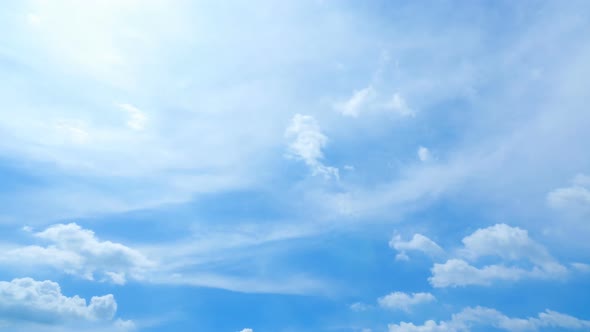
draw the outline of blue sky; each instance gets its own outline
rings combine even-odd
[[[0,6],[0,227],[0,330],[64,332],[74,331],[342,332],[590,331],[590,113],[590,4],[586,1],[246,1],[29,0],[3,2]]]

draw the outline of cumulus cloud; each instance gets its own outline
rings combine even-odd
[[[327,143],[327,137],[322,133],[319,125],[313,116],[296,114],[292,119],[290,124],[286,130],[285,135],[291,142],[288,148],[289,156],[304,161],[311,170],[314,175],[322,175],[326,178],[339,178],[339,172],[337,168],[324,165],[321,161],[324,156],[322,150]]]
[[[250,328],[245,328],[240,331],[238,332],[253,332],[254,330]]]
[[[461,259],[451,259],[442,264],[435,263],[431,270],[432,275],[429,279],[430,283],[435,287],[461,286],[470,285],[490,285],[492,281],[503,280],[515,281],[520,279],[527,275],[527,271],[520,268],[495,265],[486,266],[480,269],[473,266]]]
[[[58,324],[73,321],[100,321],[111,320],[116,313],[117,304],[112,294],[92,297],[89,304],[82,298],[78,296],[68,297],[62,294],[58,283],[50,281],[39,281],[29,278],[13,279],[11,282],[0,281],[0,318],[7,320],[15,320],[39,323]]]
[[[399,310],[409,312],[414,306],[435,301],[437,299],[430,293],[426,293],[422,292],[409,294],[401,292],[394,292],[378,299],[378,303],[380,307],[388,309]]]
[[[498,224],[487,228],[477,230],[462,240],[464,247],[457,252],[460,256],[472,262],[477,262],[483,257],[494,257],[502,260],[501,264],[486,265],[480,268],[472,265],[461,258],[452,258],[443,263],[435,263],[432,269],[432,275],[429,279],[430,283],[435,287],[461,286],[472,285],[489,285],[496,280],[515,281],[525,278],[552,279],[565,277],[568,269],[554,260],[545,248],[531,239],[526,230],[504,224]],[[526,269],[519,266],[519,262],[529,262],[534,266],[530,269]],[[514,265],[504,265],[510,262]]]
[[[0,257],[0,263],[29,267],[46,266],[60,270],[66,273],[81,276],[92,281],[97,277],[118,284],[124,284],[128,278],[141,279],[144,272],[155,264],[140,252],[122,244],[109,241],[102,241],[97,238],[93,231],[85,229],[74,223],[68,224],[58,224],[51,226],[44,230],[33,234],[37,238],[50,244],[46,246],[32,245],[6,251]]]
[[[434,257],[440,256],[444,254],[444,250],[437,244],[426,236],[417,233],[413,236],[411,240],[407,241],[403,241],[400,235],[396,235],[390,240],[389,245],[392,249],[394,249],[399,252],[396,256],[396,260],[408,260],[407,251],[417,251],[422,252],[429,256]]]
[[[531,239],[527,231],[517,227],[512,227],[505,224],[497,224],[490,227],[479,229],[462,240],[464,247],[463,252],[465,256],[473,260],[486,256],[497,256],[509,260],[517,260],[526,258],[538,264],[553,260],[545,248]]]
[[[447,321],[436,322],[432,320],[428,320],[422,325],[416,325],[412,323],[403,322],[389,325],[389,332],[466,332],[470,331],[475,327],[491,327],[505,331],[536,331],[541,328],[553,328],[573,330],[587,330],[590,326],[590,321],[581,320],[575,317],[549,310],[538,314],[538,317],[526,318],[512,318],[505,315],[497,310],[483,307],[469,307],[454,315]]]

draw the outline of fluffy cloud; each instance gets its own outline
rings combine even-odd
[[[253,329],[249,328],[245,328],[240,331],[241,332],[253,332]]]
[[[27,266],[47,266],[61,270],[66,273],[80,276],[93,281],[97,276],[103,280],[107,280],[119,284],[124,284],[127,278],[140,279],[145,271],[155,264],[138,251],[118,243],[107,241],[100,241],[91,230],[87,230],[74,223],[54,225],[40,232],[34,233],[34,237],[50,243],[48,246],[28,246],[7,251],[0,257],[0,263]]]
[[[322,175],[327,178],[339,178],[339,172],[337,168],[324,165],[321,161],[323,157],[322,149],[327,143],[327,137],[322,133],[318,123],[312,116],[306,115],[296,114],[292,119],[290,124],[286,130],[285,135],[288,139],[292,140],[289,146],[289,156],[305,162],[312,171],[313,175]]]
[[[528,232],[517,227],[512,227],[505,224],[499,224],[486,228],[480,229],[463,239],[464,247],[459,250],[459,255],[472,262],[476,262],[483,257],[493,257],[500,258],[503,263],[489,265],[479,268],[472,265],[463,259],[457,258],[450,259],[444,263],[435,263],[432,269],[432,277],[428,279],[434,287],[440,287],[474,285],[490,285],[494,280],[515,281],[525,278],[537,278],[541,279],[562,278],[567,272],[567,268],[555,261],[543,246],[530,239]],[[525,261],[533,264],[532,269],[525,269],[517,265],[507,266],[503,262],[510,262],[516,264]]]
[[[461,259],[451,259],[442,264],[435,263],[432,269],[432,275],[429,279],[430,283],[435,287],[461,286],[470,285],[489,285],[496,280],[502,280],[515,281],[520,279],[527,275],[527,271],[519,268],[502,266],[503,265],[494,265],[486,266],[480,269],[473,266]]]
[[[432,257],[440,256],[444,254],[444,250],[437,244],[433,241],[427,237],[421,234],[414,234],[411,240],[407,241],[403,241],[400,235],[397,235],[392,238],[389,243],[389,246],[397,251],[396,260],[407,260],[408,258],[406,251],[417,251],[422,252]]]
[[[464,247],[463,251],[466,257],[474,260],[481,257],[488,256],[497,256],[509,260],[529,259],[538,264],[553,260],[545,248],[531,239],[526,230],[504,224],[497,224],[487,228],[477,230],[473,233],[462,240]]]
[[[68,297],[62,294],[59,284],[51,281],[36,281],[30,278],[15,279],[10,282],[0,281],[0,318],[7,320],[14,320],[44,323],[58,324],[73,321],[98,321],[111,320],[116,313],[117,304],[112,294],[92,297],[89,304],[82,298],[78,296]]]
[[[412,307],[421,304],[432,302],[436,300],[432,294],[428,293],[417,293],[409,294],[401,292],[394,292],[378,299],[378,303],[381,307],[389,309],[400,310],[408,312],[410,311]]]
[[[456,332],[471,331],[473,327],[492,327],[500,330],[509,331],[535,331],[541,328],[553,328],[575,330],[589,329],[590,325],[590,321],[581,320],[575,317],[548,310],[538,314],[537,318],[511,318],[494,309],[482,307],[469,307],[464,309],[460,312],[452,316],[451,320],[437,323],[431,320],[427,321],[422,325],[415,325],[412,323],[403,322],[389,325],[389,332]]]

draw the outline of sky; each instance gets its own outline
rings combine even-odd
[[[8,0],[0,4],[0,328],[8,332],[137,332],[186,331],[211,332],[375,332],[590,331],[590,1],[536,1],[258,0],[254,1],[122,0]]]

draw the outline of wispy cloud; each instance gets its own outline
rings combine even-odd
[[[430,320],[421,325],[416,325],[404,322],[389,325],[389,332],[456,332],[471,331],[472,327],[490,327],[506,331],[520,331],[527,330],[536,331],[542,328],[554,328],[570,330],[583,330],[590,327],[590,321],[581,320],[575,317],[559,313],[551,310],[547,310],[538,314],[538,317],[526,318],[511,318],[494,309],[482,307],[469,307],[453,315],[451,320],[438,322]]]
[[[128,114],[127,126],[132,129],[139,131],[144,129],[146,125],[147,120],[147,116],[141,110],[134,106],[130,104],[122,103],[124,104],[117,104],[117,106]]]
[[[408,260],[407,251],[417,251],[422,252],[432,257],[439,257],[444,254],[444,250],[437,244],[433,241],[427,237],[421,234],[414,234],[411,240],[407,241],[403,241],[399,234],[393,237],[389,242],[389,246],[397,251],[396,260]]]
[[[321,175],[328,179],[332,178],[339,179],[339,170],[334,167],[324,165],[321,160],[324,156],[322,150],[328,142],[328,138],[322,133],[319,124],[312,116],[307,115],[295,114],[285,132],[285,136],[291,141],[289,144],[289,156],[304,161],[311,170],[313,175]]]
[[[155,284],[218,288],[247,293],[314,294],[326,294],[333,291],[332,287],[322,280],[301,272],[287,275],[273,274],[261,274],[255,269],[229,273],[221,268],[225,265],[233,265],[248,255],[260,257],[261,252],[256,247],[312,234],[299,227],[294,228],[282,227],[274,229],[263,227],[242,231],[238,229],[217,233],[208,233],[202,237],[193,236],[188,242],[162,243],[155,243],[134,248],[118,243],[99,239],[92,230],[85,229],[74,223],[53,225],[42,231],[33,233],[34,237],[50,244],[46,246],[33,245],[23,246],[8,246],[0,258],[0,265],[31,272],[37,272],[47,269],[60,273],[71,274],[89,280],[122,285],[130,281],[146,284]],[[211,269],[211,265],[218,265],[219,269]],[[27,232],[33,231],[28,227]]]
[[[553,190],[547,194],[547,201],[551,207],[558,209],[581,211],[585,210],[590,212],[590,176],[583,174],[578,174],[572,181],[571,186],[559,188]]]
[[[376,97],[376,93],[372,86],[367,87],[353,92],[352,96],[347,100],[343,102],[337,103],[334,106],[335,109],[343,115],[353,117],[358,117],[363,110],[363,108],[367,108],[372,101]]]

